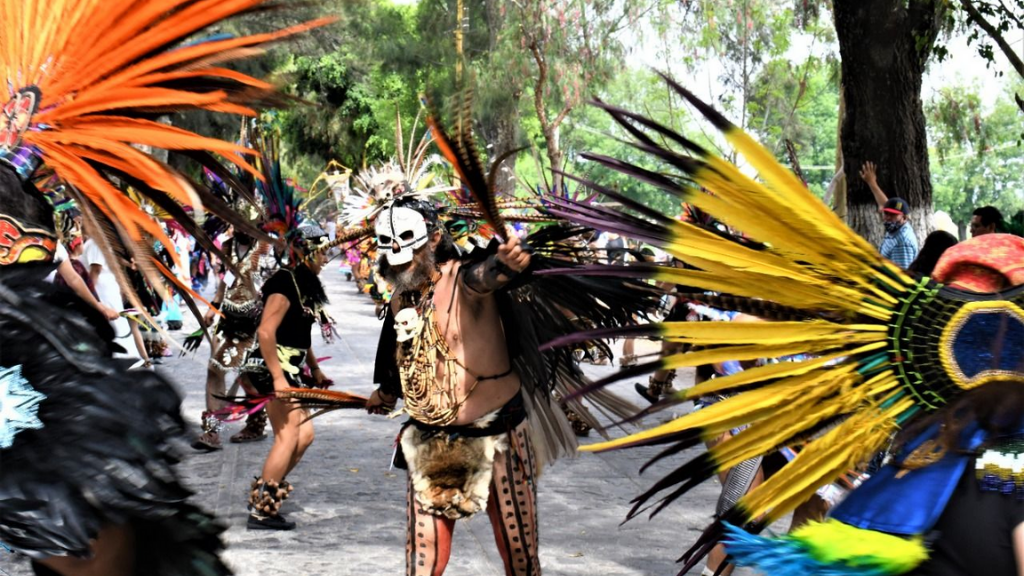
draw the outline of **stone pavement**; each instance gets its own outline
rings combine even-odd
[[[245,505],[250,482],[259,473],[271,441],[234,445],[226,440],[240,425],[229,426],[223,451],[207,454],[190,451],[180,468],[186,483],[197,492],[196,501],[228,523],[226,559],[239,576],[333,576],[373,574],[396,575],[404,573],[404,471],[388,469],[399,421],[354,411],[338,411],[315,420],[316,440],[290,478],[296,488],[283,510],[299,527],[291,532],[247,531]],[[655,452],[652,448],[602,454],[582,454],[577,459],[559,461],[544,472],[539,484],[541,559],[546,575],[596,574],[609,576],[674,575],[679,569],[675,561],[708,522],[720,489],[716,481],[704,483],[649,522],[645,516],[620,526],[632,498],[670,468],[664,464],[639,477],[637,470]],[[331,357],[321,364],[338,389],[369,395],[379,324],[370,298],[358,294],[333,262],[322,274],[341,336],[329,347],[314,335],[314,347],[319,357]],[[498,576],[503,572],[486,515],[458,524],[448,574],[452,576]],[[184,394],[184,412],[196,431],[204,400],[205,364],[210,349],[205,342],[193,358],[167,358],[159,370],[173,380]],[[10,576],[29,576],[25,563],[0,556],[0,568]],[[612,388],[637,403],[642,402],[629,381]],[[613,367],[586,367],[593,377],[611,372]],[[678,464],[698,454],[696,448],[670,460]],[[192,319],[176,336],[181,339],[195,328]],[[751,576],[752,572],[739,570],[736,576]],[[648,351],[639,343],[638,352]]]

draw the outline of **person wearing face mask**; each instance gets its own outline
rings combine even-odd
[[[885,227],[885,233],[879,249],[882,255],[903,269],[907,269],[917,256],[918,250],[918,242],[914,231],[908,220],[909,208],[906,200],[896,197],[888,198],[886,194],[879,186],[877,180],[876,167],[873,162],[865,162],[861,169],[860,174],[871,190],[882,213]]]

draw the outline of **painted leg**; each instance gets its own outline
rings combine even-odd
[[[439,576],[444,573],[451,554],[451,544],[455,521],[450,519],[432,515],[425,511],[416,500],[411,480],[407,484],[407,539],[406,556],[407,576]]]
[[[498,548],[504,562],[506,576],[539,576],[541,572],[538,551],[538,536],[535,475],[536,469],[534,452],[527,430],[528,423],[524,422],[509,434],[510,445],[508,449],[495,455],[493,476],[488,502],[488,511]]]

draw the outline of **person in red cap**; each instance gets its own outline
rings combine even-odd
[[[860,171],[860,175],[868,185],[872,192],[883,216],[885,231],[879,250],[882,256],[890,260],[903,269],[907,269],[917,256],[918,250],[918,241],[913,229],[908,221],[909,207],[906,200],[897,197],[889,198],[883,190],[878,185],[876,173],[876,165],[872,162],[865,162]]]

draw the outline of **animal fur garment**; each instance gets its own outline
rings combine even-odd
[[[507,433],[503,432],[495,436],[474,437],[421,430],[414,425],[406,428],[402,433],[401,445],[408,467],[410,479],[417,500],[429,513],[452,519],[467,518],[486,509],[489,490],[492,478],[495,453],[507,450],[508,446]],[[472,427],[483,429],[490,425],[498,415],[496,410],[475,422]]]

